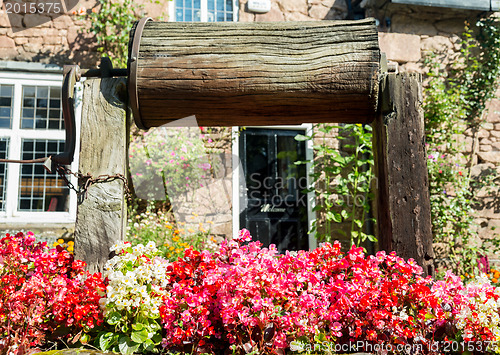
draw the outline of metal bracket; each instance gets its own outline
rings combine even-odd
[[[52,157],[53,162],[60,165],[67,165],[71,164],[74,158],[74,154],[76,143],[76,127],[74,105],[75,107],[75,98],[74,93],[76,82],[80,80],[81,76],[79,65],[65,65],[63,69],[63,74],[64,76],[62,90],[62,105],[66,136],[65,147],[63,152]],[[48,171],[53,171],[50,156],[44,164]]]
[[[66,135],[65,148],[63,152],[52,157],[48,157],[44,163],[45,168],[50,172],[54,171],[53,165],[69,165],[73,163],[76,143],[76,129],[75,112],[74,108],[75,104],[75,98],[74,93],[76,82],[80,81],[81,77],[100,77],[127,76],[127,69],[114,69],[109,58],[103,56],[99,69],[95,69],[81,70],[78,65],[65,65],[63,69],[64,76],[62,90],[62,104]]]
[[[137,88],[137,77],[140,43],[143,31],[148,21],[153,19],[149,17],[146,17],[135,23],[131,33],[131,39],[129,43],[129,52],[128,69],[129,73],[127,86],[128,86],[130,104],[136,125],[142,129],[147,129],[143,123],[141,118]]]

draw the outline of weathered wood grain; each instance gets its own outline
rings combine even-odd
[[[79,163],[79,171],[84,174],[88,173],[95,177],[106,174],[112,175],[119,174],[127,175],[128,130],[127,126],[125,98],[126,92],[126,81],[122,78],[105,78],[103,79],[89,79],[85,81],[84,85]],[[127,212],[122,181],[116,180],[90,186],[86,199],[81,199],[78,203],[75,231],[75,254],[76,258],[86,261],[91,272],[103,271],[103,266],[108,259],[110,247],[118,240],[123,240],[126,229]]]
[[[142,121],[146,127],[157,126],[189,116],[195,115],[199,124],[214,126],[298,124],[305,122],[371,122],[374,118],[376,110],[380,56],[377,31],[374,20],[354,21],[289,22],[273,23],[197,23],[147,22],[141,38],[137,73],[137,90]]]
[[[423,118],[421,76],[405,74],[386,74],[380,82],[380,112],[373,125],[374,139],[373,144],[377,182],[377,221],[380,250],[393,251],[405,259],[412,258],[423,268],[425,273],[433,275],[433,257],[429,188],[425,149],[424,123]]]

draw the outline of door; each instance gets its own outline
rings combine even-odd
[[[306,160],[306,146],[304,141],[297,141],[293,138],[298,134],[304,134],[304,130],[294,130],[248,128],[241,133],[239,143],[240,158],[245,176],[246,190],[240,197],[240,204],[244,207],[240,215],[240,228],[247,228],[255,240],[261,241],[265,247],[275,243],[279,251],[308,249],[308,208],[307,195],[304,191],[307,187],[306,165],[298,165],[294,163]]]

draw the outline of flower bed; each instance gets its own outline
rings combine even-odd
[[[27,349],[55,342],[74,340],[75,343],[82,335],[103,324],[103,316],[99,301],[105,294],[105,285],[100,274],[90,274],[84,270],[85,263],[74,259],[70,253],[60,247],[49,249],[45,243],[36,243],[32,233],[12,235],[7,234],[0,242],[0,353],[25,353]]]
[[[103,280],[99,274],[84,273],[82,262],[75,261],[62,249],[49,249],[42,244],[34,244],[33,235],[6,236],[0,242],[2,288],[0,328],[2,352],[19,351],[60,341],[76,346],[91,343],[102,349],[125,353],[166,351],[197,353],[223,353],[229,349],[235,353],[283,354],[290,351],[339,350],[343,352],[388,349],[395,353],[403,353],[409,345],[422,354],[442,354],[448,346],[450,353],[472,352],[481,353],[494,352],[500,340],[500,291],[489,284],[487,277],[481,277],[466,285],[455,275],[447,273],[445,279],[438,281],[422,277],[422,269],[411,260],[405,261],[394,254],[379,253],[375,256],[365,256],[361,248],[353,248],[346,254],[341,252],[339,243],[324,244],[316,250],[280,255],[274,247],[264,248],[257,242],[251,242],[248,231],[243,230],[236,239],[223,242],[218,253],[188,249],[178,261],[169,262],[156,256],[157,250],[153,243],[133,247],[128,243],[119,243],[113,249],[117,255],[108,262]],[[14,326],[11,318],[20,313]]]

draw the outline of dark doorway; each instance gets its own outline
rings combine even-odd
[[[251,232],[253,239],[261,241],[265,247],[275,243],[279,251],[290,250],[308,250],[308,208],[307,195],[304,191],[307,187],[307,170],[305,164],[297,165],[296,162],[306,160],[306,146],[304,141],[298,141],[293,138],[298,134],[304,134],[304,130],[263,129],[249,128],[241,133],[239,143],[240,156],[246,183],[246,191],[240,199],[240,204],[244,208],[240,215],[240,228],[246,228]]]

